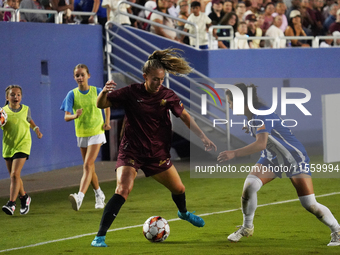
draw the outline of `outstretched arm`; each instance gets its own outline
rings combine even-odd
[[[267,144],[268,138],[268,133],[260,133],[256,135],[256,141],[246,146],[239,149],[228,151],[224,151],[220,153],[217,159],[217,161],[221,163],[222,162],[230,160],[237,157],[241,157],[253,154],[257,152],[259,152],[265,149]]]
[[[206,136],[203,132],[199,127],[195,121],[185,109],[184,109],[180,117],[181,119],[189,129],[193,131],[202,141],[205,146],[205,150],[208,151],[214,149],[215,152],[217,149],[216,145],[209,139]]]
[[[107,81],[103,89],[98,96],[97,101],[97,107],[102,109],[113,106],[112,105],[111,103],[107,98],[107,94],[115,89],[117,84],[112,80],[111,81]]]

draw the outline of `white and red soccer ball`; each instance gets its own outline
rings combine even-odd
[[[146,220],[143,226],[143,233],[146,239],[150,241],[151,242],[162,242],[167,239],[170,233],[170,228],[168,222],[163,218],[159,216],[152,216]]]
[[[2,127],[6,124],[7,120],[7,115],[5,111],[4,112],[3,108],[0,107],[0,127]]]

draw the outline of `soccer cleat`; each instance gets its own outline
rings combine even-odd
[[[105,240],[106,236],[96,236],[94,240],[91,242],[91,246],[98,247],[107,247],[107,243],[106,245]]]
[[[101,192],[101,193],[97,195],[96,193],[95,197],[95,201],[96,201],[95,205],[95,209],[103,209],[105,206],[105,196],[103,192]]]
[[[331,233],[331,240],[329,244],[326,246],[340,246],[340,230],[339,232],[335,232]]]
[[[178,217],[181,219],[185,220],[189,222],[195,226],[198,227],[203,227],[205,224],[204,220],[200,217],[196,215],[192,214],[195,212],[191,213],[189,212],[181,213],[179,210],[178,212]]]
[[[6,204],[6,205],[3,206],[2,209],[7,215],[13,215],[15,210],[16,206],[15,202],[8,201]]]
[[[23,215],[28,213],[30,208],[31,198],[31,197],[26,194],[23,198],[20,198],[21,203],[20,214]]]
[[[251,228],[247,228],[243,226],[236,226],[240,228],[239,229],[233,233],[228,236],[228,240],[232,242],[237,242],[244,236],[248,237],[253,235],[254,231],[254,226]]]
[[[75,211],[78,211],[80,209],[81,205],[81,201],[80,201],[77,193],[73,193],[75,194],[71,194],[70,193],[69,198],[70,203],[71,201],[72,207]]]

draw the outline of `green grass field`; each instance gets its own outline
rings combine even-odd
[[[182,180],[186,187],[187,203],[188,210],[195,210],[197,215],[204,214],[203,218],[206,222],[205,228],[197,228],[185,221],[177,219],[177,211],[168,190],[151,178],[144,178],[136,179],[134,188],[107,235],[106,242],[109,248],[96,248],[89,246],[98,228],[103,210],[94,210],[94,193],[89,191],[79,212],[73,211],[68,200],[68,194],[75,192],[78,188],[70,188],[47,192],[31,193],[32,199],[31,209],[28,215],[21,216],[18,209],[13,217],[0,213],[0,253],[9,254],[166,254],[315,254],[340,254],[340,247],[327,247],[330,237],[330,230],[303,208],[298,201],[292,201],[280,204],[271,204],[276,202],[285,201],[297,198],[295,191],[289,180],[285,178],[275,180],[262,188],[258,194],[258,205],[263,205],[256,210],[254,236],[242,239],[237,243],[231,243],[227,241],[227,236],[235,230],[236,225],[242,224],[242,214],[240,210],[240,197],[243,185],[244,179],[191,179],[189,171],[180,173]],[[159,215],[170,221],[171,234],[164,243],[151,243],[145,239],[142,233],[142,225],[146,219],[153,215]],[[314,187],[316,195],[329,194],[339,191],[340,179],[314,178]],[[316,198],[319,202],[330,208],[336,218],[340,220],[340,193]],[[113,194],[115,187],[114,182],[100,184],[108,198]],[[0,204],[5,204],[6,198],[0,198]]]

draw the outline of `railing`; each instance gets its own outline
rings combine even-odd
[[[92,12],[73,11],[70,11],[71,15],[88,16],[94,16],[94,24],[98,24],[98,17],[96,13]],[[58,13],[58,15],[59,23],[62,24],[63,22],[63,16],[65,13],[65,11],[62,11]]]
[[[317,48],[320,46],[315,44],[315,37],[311,36],[283,36],[279,37],[276,37],[276,44],[279,45],[281,40],[285,39],[286,40],[310,40],[312,42],[312,46],[313,48]]]
[[[20,13],[28,13],[45,14],[54,14],[54,19],[56,24],[60,23],[59,22],[58,16],[58,12],[54,10],[44,10],[28,9],[17,9],[16,12],[16,21],[18,22],[20,18]]]
[[[143,74],[140,68],[145,62],[145,59],[152,53],[145,50],[147,47],[152,49],[152,51],[161,49],[137,35],[123,25],[110,21],[105,24],[106,32],[106,49],[114,48],[117,51],[124,54],[124,58],[117,56],[120,54],[113,54],[108,50],[106,51],[107,57],[108,80],[112,80],[112,70],[117,71],[136,82],[142,82],[128,72],[124,71],[124,66],[128,68],[140,76]],[[214,104],[211,100],[207,100],[208,108],[206,117],[201,115],[201,105],[194,102],[201,100],[201,94],[195,92],[190,89],[190,87],[186,86],[170,76],[165,76],[165,84],[175,84],[185,91],[190,93],[191,98],[189,98],[177,92],[176,92],[183,102],[190,104],[190,114],[212,128],[212,123],[209,118],[219,119],[220,117],[216,113],[212,112],[217,110],[225,114],[227,121],[229,118],[228,104],[225,95],[222,97],[225,102],[226,108]],[[116,40],[120,40],[124,46],[129,46],[146,57],[142,59],[140,58],[116,43]],[[193,73],[202,79],[205,83],[216,84],[215,81],[194,69],[193,68]],[[205,87],[194,79],[187,76],[181,76],[181,77],[198,87],[204,89]],[[227,129],[226,130],[220,127],[215,127],[214,129],[230,138],[230,131],[227,124]],[[122,31],[133,38],[133,43],[117,33]],[[230,139],[228,138],[227,143],[228,149],[230,146]],[[137,62],[138,64],[133,65],[131,59]],[[114,59],[114,64],[109,60],[112,58]]]
[[[335,40],[339,39],[338,40],[340,39],[340,35],[336,36],[316,36],[315,38],[315,42],[319,47],[320,43],[319,44],[321,38],[321,40],[326,39],[331,39]],[[336,45],[338,46],[333,46],[336,47],[340,47],[340,45]]]
[[[234,47],[234,42],[233,37],[234,39],[233,33],[234,35],[234,30],[232,26],[228,25],[212,25],[214,26],[210,26],[208,32],[208,45],[209,49],[212,49],[213,45],[214,38],[214,32],[212,32],[216,29],[229,29],[229,32],[230,36],[226,37],[218,37],[217,40],[220,41],[225,40],[229,40],[231,48],[232,50]]]
[[[188,21],[183,19],[181,19],[159,11],[147,8],[138,4],[133,3],[129,1],[119,1],[117,11],[118,15],[124,15],[132,18],[146,23],[155,26],[161,27],[168,30],[191,37],[193,37],[196,39],[196,43],[195,47],[199,50],[199,45],[198,28],[197,24]],[[124,3],[135,7],[144,10],[154,13],[156,13],[165,17],[188,24],[194,27],[195,30],[194,35],[180,30],[175,28],[171,28],[162,24],[134,15],[130,14],[126,12],[122,12],[120,9],[120,5]]]
[[[0,12],[11,12],[11,20],[9,21],[14,22],[16,21],[16,16],[15,14],[16,10],[12,8],[0,8]]]

